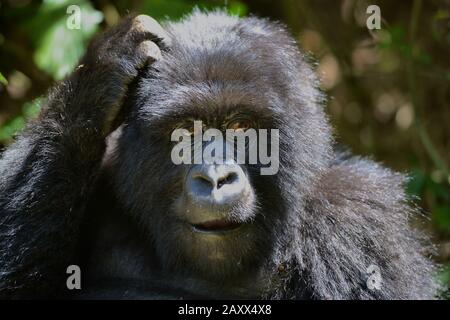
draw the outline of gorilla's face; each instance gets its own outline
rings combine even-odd
[[[163,53],[163,58],[143,72],[135,91],[127,100],[134,110],[126,123],[119,144],[117,164],[115,168],[116,191],[126,210],[133,215],[152,245],[149,249],[156,253],[163,268],[214,279],[222,279],[253,271],[268,259],[274,259],[274,247],[290,241],[291,230],[300,224],[298,216],[289,216],[300,210],[316,176],[328,164],[330,157],[330,129],[320,106],[321,98],[315,76],[296,48],[293,39],[279,26],[252,19],[241,19],[223,16],[204,21],[202,28],[193,20],[167,26],[172,39],[170,50]],[[224,133],[228,129],[279,129],[279,173],[272,175],[261,175],[260,164],[238,164],[232,161],[225,165],[202,164],[176,165],[171,158],[174,143],[171,138],[175,129],[184,128],[188,133],[195,120],[201,121],[205,128],[214,128]]]
[[[171,156],[173,149],[177,142],[171,141],[171,133],[181,127],[193,142],[196,136],[193,128],[194,120],[202,121],[205,131],[211,127],[223,133],[225,139],[226,129],[244,133],[251,129],[272,128],[275,124],[268,115],[270,111],[258,116],[254,107],[248,107],[248,113],[244,106],[222,106],[205,114],[189,112],[185,107],[178,110],[176,114],[168,113],[158,119],[147,119],[139,121],[125,129],[124,139],[129,141],[127,165],[133,171],[127,178],[135,206],[132,210],[144,228],[144,232],[152,242],[159,258],[165,268],[208,278],[221,279],[252,270],[261,264],[271,248],[274,219],[278,218],[281,211],[279,195],[277,189],[277,175],[268,176],[261,175],[261,164],[238,164],[235,157],[224,159],[224,163],[174,164]],[[225,141],[225,148],[237,147],[237,143],[233,144]],[[246,155],[250,152],[250,144],[246,144]],[[203,143],[202,152],[211,144]]]

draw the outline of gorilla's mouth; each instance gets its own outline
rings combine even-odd
[[[234,222],[222,219],[220,220],[213,220],[200,223],[196,224],[191,224],[193,229],[197,232],[210,233],[218,233],[230,231],[238,229],[242,224],[243,223]]]

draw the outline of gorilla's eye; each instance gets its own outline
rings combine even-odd
[[[204,125],[203,124],[201,129],[197,127],[194,126],[194,120],[189,120],[177,126],[176,129],[183,129],[187,130],[186,133],[187,136],[191,136],[198,132],[194,131],[197,130],[200,132],[204,127]]]
[[[234,119],[236,120],[232,120],[227,126],[227,129],[231,129],[236,131],[239,130],[245,131],[249,129],[254,127],[254,125],[252,121],[248,119]]]
[[[181,129],[183,129],[187,130],[186,133],[187,136],[191,136],[193,135],[195,130],[194,129],[193,123],[192,125],[185,124],[187,125],[182,126]]]

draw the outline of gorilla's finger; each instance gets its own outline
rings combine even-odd
[[[143,36],[147,39],[152,40],[159,44],[164,48],[170,47],[170,39],[167,33],[156,20],[146,15],[138,15],[133,21],[133,31],[137,32]]]
[[[151,63],[160,59],[161,57],[161,50],[153,41],[147,40],[145,41],[144,41],[140,44],[139,45],[137,49],[141,57],[144,57],[145,60]]]

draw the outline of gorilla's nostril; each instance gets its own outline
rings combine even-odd
[[[230,172],[224,177],[219,179],[217,183],[217,189],[220,189],[223,185],[228,184],[230,184],[234,182],[238,179],[238,175],[234,172]]]
[[[228,165],[199,165],[192,167],[187,176],[185,182],[185,191],[189,200],[195,203],[207,203],[222,206],[242,200],[249,186],[249,183],[241,167],[237,165]]]
[[[206,185],[213,185],[213,182],[211,180],[206,177],[202,175],[197,175],[192,178],[197,179],[197,181],[202,183]]]

